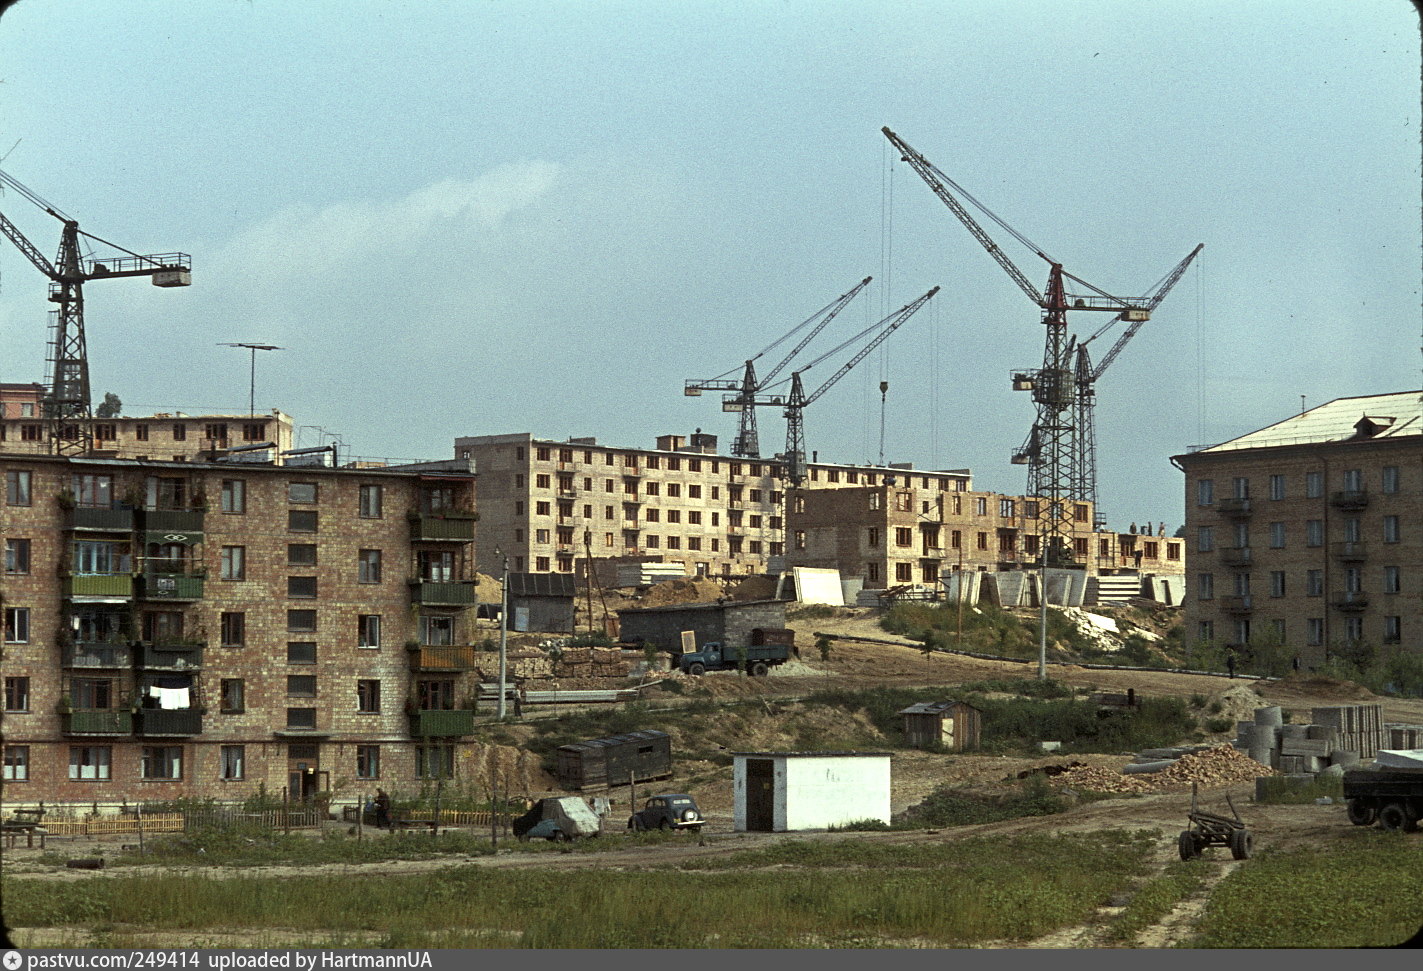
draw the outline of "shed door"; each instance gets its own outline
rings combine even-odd
[[[944,747],[951,750],[954,749],[954,737],[955,721],[954,717],[950,715],[946,715],[940,719],[941,729],[941,742]]]
[[[775,811],[774,761],[770,759],[746,759],[746,825],[748,831],[773,831]]]

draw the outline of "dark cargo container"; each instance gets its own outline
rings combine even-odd
[[[672,774],[670,736],[661,731],[647,730],[564,745],[557,750],[557,772],[560,785],[568,789],[603,788],[668,777]]]

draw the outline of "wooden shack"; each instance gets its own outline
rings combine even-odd
[[[563,745],[557,751],[557,773],[560,785],[567,789],[603,788],[668,777],[672,774],[670,736],[662,731],[647,730]]]
[[[913,747],[924,748],[939,744],[952,751],[976,751],[981,745],[981,711],[966,702],[948,700],[940,702],[926,702],[912,705],[898,712],[903,718],[903,730],[908,744]]]

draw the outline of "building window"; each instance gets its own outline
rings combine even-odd
[[[1086,523],[1088,520],[1088,506],[1084,504],[1076,504],[1074,507],[1074,520],[1079,523]]]
[[[1204,643],[1211,643],[1214,639],[1214,626],[1212,621],[1207,620],[1205,621],[1200,621],[1198,625],[1198,640]]]
[[[535,487],[539,489],[547,489],[551,488],[551,476],[548,474],[537,474],[535,478]]]
[[[311,567],[317,566],[317,546],[313,544],[288,544],[288,566]]]
[[[313,576],[288,576],[287,592],[288,598],[301,599],[314,599],[317,595],[317,578]]]
[[[30,559],[31,543],[29,539],[6,539],[4,573],[15,575],[23,575],[30,573]]]
[[[1307,520],[1305,524],[1306,528],[1305,545],[1308,547],[1319,547],[1323,545],[1323,541],[1324,529],[1322,520]]]
[[[1383,593],[1397,593],[1401,591],[1400,576],[1400,570],[1398,566],[1385,566],[1383,573]]]
[[[913,579],[912,568],[912,564],[906,563],[895,563],[895,578],[897,582],[911,582]]]
[[[220,577],[224,580],[245,580],[245,547],[239,546],[222,546],[220,556]]]
[[[1383,517],[1383,541],[1386,543],[1398,543],[1400,538],[1399,517],[1396,515],[1387,515]]]
[[[373,679],[359,679],[356,684],[357,690],[358,713],[380,713],[380,681]]]
[[[1213,505],[1213,480],[1209,479],[1202,479],[1197,481],[1197,504],[1203,506]]]
[[[187,429],[185,425],[181,423],[175,423],[172,427],[172,437],[174,441],[185,441]]]
[[[258,442],[263,440],[265,436],[265,425],[262,423],[254,423],[250,422],[243,424],[243,440],[247,442]]]
[[[876,527],[869,527],[867,530],[867,546],[872,547],[878,547],[880,539],[880,530]]]
[[[360,779],[380,779],[380,747],[376,745],[357,745],[356,750],[356,777]]]
[[[1233,498],[1245,500],[1249,498],[1249,480],[1245,477],[1234,477],[1232,481],[1233,493]]]
[[[113,494],[113,479],[112,475],[94,474],[76,474],[71,477],[72,490],[76,504],[81,507],[90,508],[112,508]]]
[[[43,431],[42,426],[34,424],[26,424],[21,426],[21,441],[40,441],[43,437]]]
[[[912,529],[908,527],[896,527],[895,532],[896,547],[908,547],[912,545]]]
[[[111,770],[112,750],[111,746],[72,746],[69,751],[69,779],[73,781],[105,781],[111,779]]]
[[[978,497],[974,499],[974,515],[979,516],[987,516],[987,499],[984,497]],[[903,495],[901,498],[905,498]]]
[[[1320,498],[1323,494],[1323,473],[1318,471],[1307,472],[1305,477],[1306,489],[1306,498]]]
[[[111,423],[96,423],[94,426],[94,436],[96,440],[103,441],[115,441],[117,438],[117,429],[115,424]]]
[[[311,730],[316,728],[316,708],[286,708],[286,729],[291,730]]]
[[[183,748],[179,746],[143,746],[141,758],[141,777],[146,780],[177,780],[182,779]]]
[[[1384,643],[1395,644],[1401,642],[1401,616],[1390,615],[1384,617],[1384,634],[1383,639]]]
[[[31,489],[32,475],[30,471],[24,470],[7,470],[6,475],[6,501],[9,506],[31,506]]]
[[[1395,466],[1384,466],[1381,471],[1381,492],[1388,494],[1395,494],[1400,491],[1399,484],[1399,469]]]
[[[428,779],[454,778],[454,746],[450,744],[416,745],[416,760],[415,773],[417,778]]]
[[[288,487],[288,501],[292,503],[301,503],[308,504],[317,502],[317,484],[310,482],[289,482]]]
[[[318,513],[314,510],[293,510],[288,511],[288,528],[291,532],[314,533],[318,532]]]
[[[315,675],[287,675],[287,697],[314,698],[317,694],[317,680]]]
[[[364,518],[371,518],[378,519],[382,517],[382,485],[361,485],[359,491],[359,517]]]
[[[358,570],[358,580],[362,583],[379,583],[381,579],[381,551],[377,549],[364,549],[359,551]]]
[[[4,711],[9,712],[29,712],[30,698],[30,678],[26,676],[12,676],[4,678]]]
[[[224,745],[220,747],[221,773],[222,780],[242,780],[245,775],[245,747],[241,745]]]
[[[1345,637],[1348,642],[1353,643],[1360,641],[1363,636],[1363,617],[1352,616],[1345,619]]]
[[[1269,524],[1270,542],[1270,548],[1284,548],[1286,544],[1285,539],[1285,522],[1273,522]]]
[[[999,498],[999,516],[1005,518],[1011,518],[1015,516],[1016,509],[1015,508],[1016,504],[1013,499],[1005,498]],[[1078,507],[1081,509],[1085,512],[1085,507]]]
[[[1269,477],[1269,498],[1272,500],[1283,500],[1285,497],[1285,476],[1282,474],[1271,474]]]
[[[1281,597],[1285,596],[1285,577],[1286,575],[1284,571],[1271,571],[1271,597]]]
[[[30,607],[5,607],[4,612],[4,637],[5,643],[29,643]]]
[[[1309,569],[1306,574],[1306,592],[1307,596],[1316,597],[1323,596],[1323,571],[1319,569]]]
[[[1358,469],[1351,469],[1349,470],[1344,470],[1342,476],[1344,491],[1355,492],[1363,491],[1362,471]]]
[[[420,635],[422,644],[432,646],[449,646],[454,644],[454,617],[447,614],[427,614],[420,617]]]
[[[988,550],[988,534],[985,532],[978,532],[976,535],[976,547],[980,550]]]
[[[1214,595],[1213,580],[1213,574],[1209,573],[1202,573],[1198,575],[1198,600],[1212,600]]]
[[[225,647],[242,647],[245,643],[245,612],[223,612],[220,616],[220,644]]]
[[[229,514],[245,514],[245,480],[222,480],[220,504],[221,512]]]
[[[1167,561],[1179,561],[1181,558],[1181,543],[1168,542],[1167,547]]]
[[[28,781],[29,746],[5,746],[3,756],[3,781],[12,782]]]
[[[380,647],[381,625],[381,615],[368,614],[358,616],[358,647],[365,648],[376,648]]]
[[[150,437],[149,425],[145,423],[141,423],[134,426],[134,432],[135,440],[140,441],[148,441]]]
[[[220,712],[225,713],[240,713],[245,711],[245,684],[243,679],[220,679]]]

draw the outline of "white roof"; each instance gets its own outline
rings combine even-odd
[[[1336,399],[1264,428],[1198,451],[1210,453],[1247,449],[1343,441],[1353,439],[1384,439],[1423,435],[1423,391],[1409,391],[1396,393]]]

